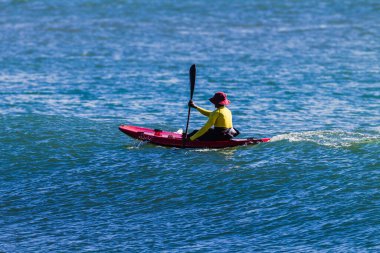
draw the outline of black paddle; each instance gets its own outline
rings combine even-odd
[[[189,72],[190,84],[190,100],[192,100],[194,92],[195,86],[196,68],[195,64],[193,64],[190,68]],[[191,107],[189,106],[188,110],[188,114],[186,128],[185,133],[183,136],[183,147],[185,147],[187,136],[189,123],[190,117]]]

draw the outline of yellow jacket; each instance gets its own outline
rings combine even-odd
[[[232,114],[230,110],[226,107],[222,106],[213,111],[211,111],[204,109],[200,107],[196,107],[197,110],[202,114],[208,117],[209,118],[205,125],[192,136],[190,138],[192,141],[200,137],[207,132],[207,130],[213,126],[217,127],[226,128],[231,128],[233,127],[232,120]]]

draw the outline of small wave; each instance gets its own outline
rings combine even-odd
[[[350,132],[339,130],[326,130],[324,131],[312,131],[291,133],[278,135],[271,138],[271,142],[286,140],[292,142],[311,142],[316,143],[320,145],[334,147],[348,147],[357,144],[372,143],[380,141],[380,135],[372,135],[364,133],[354,132]]]
[[[380,126],[379,127],[375,127],[374,126],[373,131],[375,131],[379,133],[380,133]]]

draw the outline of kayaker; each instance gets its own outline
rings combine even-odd
[[[226,106],[230,104],[230,102],[227,98],[227,95],[223,92],[216,92],[213,97],[208,100],[214,104],[216,109],[214,111],[210,111],[202,108],[194,104],[192,100],[189,101],[188,106],[195,108],[202,114],[209,118],[205,125],[200,129],[192,132],[188,136],[191,141],[198,139],[199,140],[227,140],[231,139],[239,134],[239,131],[233,127],[232,118],[232,113]]]

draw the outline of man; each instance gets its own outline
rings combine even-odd
[[[216,92],[213,97],[208,100],[214,104],[216,109],[213,111],[206,110],[200,107],[196,106],[192,100],[189,101],[188,106],[195,108],[202,114],[208,117],[208,121],[206,123],[201,129],[193,131],[189,136],[191,141],[197,140],[206,140],[210,141],[221,140],[228,140],[238,135],[239,131],[233,128],[232,117],[232,113],[226,106],[230,104],[226,94],[222,92]],[[214,126],[214,128],[211,127]]]

